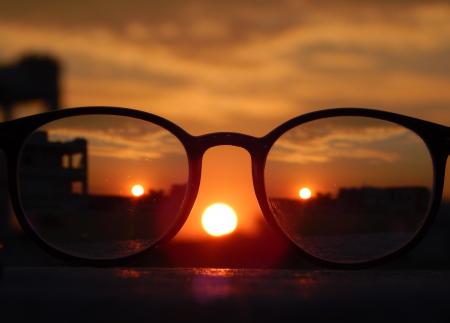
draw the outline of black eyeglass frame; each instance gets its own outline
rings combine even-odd
[[[442,197],[444,182],[446,161],[450,153],[450,128],[439,124],[395,113],[365,108],[340,108],[321,110],[298,116],[282,124],[263,137],[258,137],[232,132],[219,132],[196,136],[190,134],[172,122],[153,114],[138,110],[116,107],[97,106],[89,107],[71,108],[29,116],[0,124],[0,148],[4,151],[6,156],[10,196],[15,214],[25,233],[50,254],[63,259],[91,266],[109,266],[122,265],[131,260],[142,256],[155,247],[172,239],[184,225],[194,204],[199,189],[203,155],[208,149],[222,145],[229,145],[243,148],[251,155],[253,185],[262,213],[269,225],[277,231],[299,250],[303,256],[321,265],[334,268],[360,268],[376,265],[406,253],[420,242],[438,212]],[[18,182],[18,165],[23,146],[29,136],[36,130],[47,123],[60,119],[83,115],[113,115],[130,117],[150,122],[167,130],[181,142],[187,154],[189,172],[187,190],[181,206],[178,219],[169,231],[153,245],[137,253],[120,258],[108,259],[88,259],[65,253],[48,243],[35,232],[26,217],[20,202]],[[380,258],[363,262],[351,263],[339,263],[321,259],[310,254],[294,243],[278,224],[270,208],[264,184],[264,168],[269,151],[278,138],[291,129],[305,123],[320,119],[345,116],[367,117],[391,122],[409,129],[420,137],[428,148],[433,164],[433,184],[432,197],[428,213],[421,227],[413,238],[403,247]]]

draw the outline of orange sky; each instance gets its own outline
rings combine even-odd
[[[369,106],[419,117],[450,125],[450,3],[446,1],[409,2],[405,1],[205,1],[112,1],[94,0],[82,6],[75,0],[57,2],[25,0],[0,2],[0,63],[6,63],[29,51],[49,53],[58,57],[64,66],[63,87],[63,106],[108,105],[132,107],[152,112],[168,118],[195,135],[215,131],[238,131],[254,135],[263,135],[282,122],[299,114],[325,107],[350,106]],[[199,225],[200,212],[210,203],[220,201],[232,204],[240,216],[240,230],[249,233],[256,224],[255,217],[259,211],[252,188],[249,156],[239,148],[222,147],[208,151],[205,156],[202,181],[198,199],[188,224],[180,233],[180,237],[205,236]],[[18,115],[40,110],[34,107],[23,107]]]

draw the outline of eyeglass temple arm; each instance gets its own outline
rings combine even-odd
[[[0,157],[0,281],[2,277],[4,258],[5,243],[8,238],[9,229],[10,211],[8,203],[8,198],[7,194],[8,188],[7,178],[6,157],[6,152],[7,148],[15,138],[13,136],[14,132],[10,132],[11,130],[8,122],[2,122],[0,125],[0,152],[3,153]]]
[[[22,141],[23,137],[23,133],[26,133],[26,127],[23,127],[20,122],[18,122],[15,120],[10,121],[0,122],[0,151],[6,154],[11,148],[15,148],[19,147]]]
[[[1,122],[0,125],[0,149],[3,153],[5,149],[5,148],[7,144],[7,137],[9,126],[8,127],[8,122]],[[10,136],[11,138],[11,133]]]

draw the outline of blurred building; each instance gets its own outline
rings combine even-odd
[[[280,198],[270,198],[272,209],[278,215],[278,219],[284,226],[304,235],[313,234],[331,235],[338,234],[388,232],[402,232],[415,231],[426,215],[430,201],[430,192],[428,188],[417,186],[406,186],[402,187],[360,187],[340,188],[336,197],[332,199],[331,194],[319,194],[310,200],[304,201],[298,199]]]
[[[28,54],[12,64],[8,65],[0,65],[0,107],[3,111],[4,116],[4,120],[11,120],[13,115],[12,112],[13,107],[19,104],[30,101],[39,101],[43,102],[48,110],[54,110],[60,107],[60,81],[61,67],[59,62],[56,58],[48,56],[35,54]]]
[[[350,211],[359,211],[363,210],[370,213],[377,212],[381,212],[394,214],[403,213],[415,214],[417,213],[422,214],[427,210],[430,199],[430,192],[426,187],[416,186],[418,187],[410,186],[406,187],[391,187],[387,188],[373,187],[349,188],[341,188],[338,193],[337,200],[337,207],[343,210]]]
[[[54,198],[76,194],[84,195],[88,194],[88,173],[87,142],[85,139],[77,138],[71,141],[61,142],[55,142],[49,141],[47,132],[42,131],[38,131],[31,136],[23,150],[23,154],[20,160],[19,173],[19,180],[21,193],[23,197],[33,197],[33,199],[38,199],[44,196],[47,198],[50,196]]]

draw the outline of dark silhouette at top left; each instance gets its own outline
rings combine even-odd
[[[3,121],[11,120],[13,116],[13,108],[19,104],[31,101],[39,101],[43,103],[46,110],[54,110],[59,108],[60,104],[60,77],[61,71],[60,64],[57,59],[46,55],[28,54],[9,64],[0,64],[0,109],[3,113]],[[3,243],[7,237],[11,237],[11,216],[8,204],[6,189],[6,180],[4,172],[0,172],[0,251],[5,248]],[[0,158],[0,169],[3,170],[5,160]]]
[[[12,109],[17,104],[33,100],[39,100],[43,102],[48,110],[54,110],[58,108],[60,104],[60,88],[59,84],[60,74],[60,65],[54,57],[32,54],[23,57],[15,63],[8,65],[0,66],[0,106],[3,110],[4,114],[4,120],[10,120],[12,117]]]

